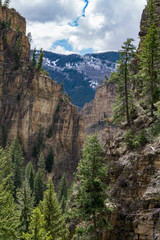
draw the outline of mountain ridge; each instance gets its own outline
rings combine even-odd
[[[105,74],[108,78],[110,75],[110,73],[116,70],[116,61],[119,60],[119,53],[115,51],[112,51],[101,53],[86,54],[83,56],[76,54],[72,54],[68,55],[60,54],[44,51],[44,59],[43,68],[48,71],[51,78],[56,80],[60,85],[62,81],[64,85],[64,89],[71,98],[72,103],[77,106],[81,109],[87,103],[94,99],[95,91],[97,86],[103,81],[105,81]]]

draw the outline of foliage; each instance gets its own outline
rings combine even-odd
[[[44,195],[44,199],[42,203],[42,208],[44,216],[44,227],[47,232],[49,232],[50,236],[51,236],[51,240],[59,239],[60,240],[64,239],[63,240],[67,239],[68,233],[68,231],[65,225],[65,222],[59,206],[58,202],[54,188],[52,181],[50,179],[48,186],[47,184],[47,189]]]
[[[24,170],[23,164],[24,160],[22,153],[21,147],[19,143],[17,136],[12,143],[10,147],[10,154],[12,161],[13,171],[13,175],[14,189],[14,195],[16,198],[16,192],[17,188],[21,188],[22,182],[23,182]]]
[[[43,153],[41,151],[40,156],[38,162],[38,169],[43,175],[45,172],[45,161]]]
[[[99,239],[101,231],[103,227],[110,227],[107,219],[105,216],[105,212],[112,209],[108,208],[105,202],[108,202],[109,194],[109,189],[104,181],[106,180],[107,174],[106,168],[104,166],[105,159],[104,158],[104,152],[101,147],[99,143],[97,135],[96,134],[91,137],[87,137],[84,147],[82,151],[82,158],[78,165],[78,172],[75,177],[80,181],[80,187],[78,183],[77,191],[77,195],[75,201],[76,209],[74,209],[75,213],[77,217],[83,219],[81,231],[82,235],[82,238],[78,235],[77,239],[84,239],[84,233],[86,238],[87,239]],[[77,231],[75,237],[78,233]]]
[[[44,145],[44,129],[41,125],[39,128],[39,130],[37,138],[37,143],[33,148],[32,157],[33,155],[36,159],[37,157],[37,156],[40,152]]]
[[[53,135],[53,127],[52,124],[49,128],[47,135],[48,138],[51,138]]]
[[[60,182],[58,190],[58,194],[57,197],[61,207],[62,211],[62,213],[64,213],[66,208],[66,203],[68,195],[68,189],[67,185],[68,185],[67,183],[66,174],[64,173]]]
[[[8,134],[8,127],[5,125],[3,125],[2,128],[2,147],[5,148],[7,144]]]
[[[26,165],[25,172],[25,179],[27,179],[29,184],[29,186],[33,194],[34,189],[34,185],[35,173],[32,162],[31,161]]]
[[[23,239],[26,240],[49,240],[51,239],[46,232],[44,228],[44,217],[39,208],[37,206],[33,211],[31,218],[31,222],[29,228],[29,232],[25,234],[24,232],[23,235]]]
[[[117,72],[112,74],[111,77],[110,82],[112,82],[115,84],[116,94],[117,94],[116,101],[114,107],[114,114],[113,119],[115,123],[117,123],[123,120],[127,120],[128,125],[132,124],[131,123],[131,120],[135,111],[135,107],[133,103],[133,95],[130,87],[131,83],[130,84],[131,70],[130,72],[131,64],[131,59],[134,55],[135,46],[132,43],[133,39],[129,38],[122,46],[122,50],[119,51],[120,56],[120,60],[118,63]]]
[[[28,232],[29,225],[30,221],[31,214],[33,209],[33,199],[31,195],[32,195],[31,188],[30,190],[29,184],[27,180],[25,180],[22,185],[22,186],[17,192],[17,196],[18,208],[20,216],[20,227],[21,233],[24,232]]]
[[[149,140],[148,139],[147,132],[143,129],[141,130],[139,134],[134,134],[132,130],[130,129],[129,129],[124,138],[124,140],[127,146],[127,148],[131,150],[137,148],[144,146],[147,142],[148,143]]]
[[[3,6],[5,8],[9,8],[9,3],[10,5],[11,0],[5,0]]]
[[[44,173],[42,173],[39,169],[35,177],[34,186],[34,201],[36,206],[38,205],[41,200],[43,200],[44,186]]]
[[[42,49],[41,49],[39,54],[37,66],[37,70],[40,71],[42,70],[43,60],[44,53]]]
[[[141,44],[140,48],[141,48],[139,59],[140,60],[139,64],[140,70],[140,74],[139,72],[142,88],[142,94],[146,102],[146,105],[149,105],[150,111],[152,118],[154,114],[155,103],[159,100],[160,96],[160,90],[159,75],[160,53],[160,49],[159,34],[157,24],[158,15],[156,13],[156,7],[155,0],[150,0],[148,1],[147,10],[147,16],[148,18],[146,31],[146,35],[141,38]]]
[[[46,159],[45,165],[46,163],[46,168],[45,168],[49,173],[53,170],[52,169],[54,162],[54,152],[52,147],[51,147],[48,155]]]
[[[28,38],[30,43],[32,42],[32,36],[30,31],[27,35]]]
[[[32,53],[32,63],[33,67],[36,67],[37,61],[36,62],[37,57],[36,53],[37,51],[35,47]]]
[[[13,173],[12,172],[12,161],[8,152],[3,150],[4,149],[0,149],[0,239],[3,240],[13,240],[17,239],[19,221],[18,211],[17,213],[12,194],[13,187],[12,178]]]

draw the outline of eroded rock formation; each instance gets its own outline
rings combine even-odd
[[[89,103],[85,104],[81,112],[84,118],[85,127],[86,131],[90,131],[88,130],[95,127],[96,128],[98,124],[111,117],[113,113],[113,104],[115,101],[115,96],[114,85],[112,84],[105,83],[97,87],[95,96],[94,100]]]
[[[64,171],[65,171],[69,180],[72,180],[72,174],[77,166],[83,141],[83,120],[76,107],[71,104],[68,99],[62,93],[59,85],[48,77],[34,69],[30,61],[30,46],[29,41],[25,34],[26,32],[26,23],[24,18],[14,11],[0,7],[0,20],[6,22],[11,15],[11,26],[9,27],[0,25],[0,127],[1,125],[0,134],[1,145],[5,145],[6,140],[10,143],[17,135],[24,150],[26,161],[32,160],[35,166],[40,151],[44,151],[45,158],[52,147],[54,151],[54,163],[51,175],[56,180],[61,177]],[[36,147],[39,151],[38,154],[34,152]],[[41,144],[37,142],[41,140]],[[50,135],[47,134],[50,130]]]

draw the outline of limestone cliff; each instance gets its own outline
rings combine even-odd
[[[62,176],[63,172],[65,171],[70,181],[77,165],[80,155],[80,151],[83,141],[83,120],[76,107],[71,104],[68,99],[61,92],[59,85],[48,77],[34,69],[30,61],[30,45],[28,39],[25,35],[26,31],[26,23],[24,18],[14,11],[0,7],[0,92],[0,136],[1,144],[5,145],[7,140],[10,143],[17,135],[22,145],[26,161],[33,159],[32,160],[35,166],[40,151],[43,151],[46,158],[49,149],[53,148],[55,156],[53,170],[51,174],[55,181]],[[2,26],[2,22],[6,22],[11,15],[11,27]],[[41,144],[37,142],[41,133]],[[35,147],[39,148],[39,152],[35,154]],[[47,135],[50,130],[51,134]]]
[[[85,128],[87,132],[91,130],[93,128],[97,128],[98,124],[111,117],[113,112],[113,104],[115,100],[115,96],[114,85],[112,84],[105,83],[97,87],[95,96],[94,100],[89,103],[85,104],[81,112],[84,118]]]

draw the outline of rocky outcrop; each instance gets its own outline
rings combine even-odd
[[[94,128],[96,128],[96,126],[105,120],[111,117],[113,113],[113,104],[115,100],[115,96],[114,85],[112,84],[105,83],[97,87],[95,96],[94,100],[89,103],[85,104],[81,112],[84,118],[85,127],[86,131],[89,131],[89,129]]]
[[[48,77],[34,69],[30,61],[30,45],[28,39],[25,35],[25,20],[17,13],[13,12],[8,9],[4,9],[0,7],[0,10],[7,19],[11,14],[13,22],[13,27],[8,28],[6,27],[0,29],[0,127],[1,125],[0,134],[1,145],[5,145],[6,141],[10,143],[17,135],[24,151],[26,161],[32,160],[35,166],[40,152],[43,151],[45,158],[52,147],[54,151],[54,163],[51,175],[54,178],[55,182],[61,177],[64,171],[65,171],[69,180],[71,181],[73,172],[77,166],[80,156],[80,151],[83,141],[83,120],[76,107],[71,104],[66,96],[63,95],[59,85]],[[17,23],[21,24],[19,30],[15,30]]]

